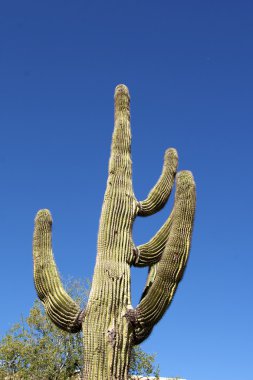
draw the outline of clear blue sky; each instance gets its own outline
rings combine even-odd
[[[179,168],[193,170],[197,185],[197,211],[191,255],[184,278],[169,310],[143,346],[146,351],[158,353],[157,358],[163,376],[181,376],[191,380],[252,380],[253,372],[252,294],[253,240],[252,233],[253,155],[252,151],[253,45],[253,1],[188,1],[96,1],[73,0],[15,1],[1,1],[0,10],[0,122],[1,128],[0,151],[0,244],[1,334],[28,312],[36,296],[33,285],[31,248],[34,216],[39,208],[50,208],[54,219],[54,251],[59,270],[64,277],[91,278],[95,260],[98,223],[107,176],[107,169],[113,123],[113,91],[117,83],[125,83],[131,91],[134,186],[137,197],[143,199],[160,175],[164,151],[168,146],[177,148],[180,160]],[[163,223],[171,209],[172,199],[160,214],[136,221],[134,231],[135,244],[147,241]],[[137,303],[145,281],[146,270],[133,270],[133,304]]]

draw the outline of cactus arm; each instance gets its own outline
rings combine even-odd
[[[191,173],[187,171],[182,171],[177,176],[177,185],[173,215],[173,220],[169,237],[160,261],[157,265],[156,272],[151,274],[153,278],[149,278],[150,286],[144,290],[143,297],[135,310],[131,310],[130,314],[135,326],[135,344],[138,344],[145,339],[150,333],[153,327],[162,317],[171,302],[177,287],[182,277],[186,264],[190,247],[195,208],[195,184]]]
[[[163,208],[168,199],[172,189],[177,168],[178,162],[178,157],[177,152],[174,148],[170,148],[166,150],[164,157],[164,162],[163,169],[161,175],[156,184],[150,192],[145,200],[139,202],[138,215],[142,216],[146,216],[151,215]]]
[[[144,244],[135,247],[135,259],[134,266],[140,267],[149,266],[153,265],[159,261],[164,250],[172,224],[173,216],[173,211],[168,219],[160,229],[150,241]]]
[[[33,245],[34,271],[34,281],[38,296],[43,303],[46,311],[51,320],[60,328],[66,331],[75,333],[81,330],[83,313],[79,307],[66,292],[63,287],[54,261],[51,245],[51,234],[52,220],[50,212],[47,210],[40,210],[37,214],[35,220],[35,225]]]
[[[158,263],[151,265],[149,268],[148,276],[146,282],[146,284],[142,294],[141,299],[143,299],[144,298],[151,287],[156,277],[156,275],[159,263]]]

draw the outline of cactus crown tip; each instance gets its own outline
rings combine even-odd
[[[195,183],[194,178],[191,171],[185,170],[181,170],[183,171],[178,172],[176,176],[177,182],[179,186],[179,183],[181,187],[195,187]]]
[[[169,156],[173,158],[174,156],[174,158],[178,158],[178,154],[176,149],[171,147],[167,149],[166,148],[165,155],[165,156]]]
[[[38,211],[35,218],[35,222],[45,221],[53,223],[52,222],[52,217],[50,211],[47,209],[42,209]]]
[[[115,93],[114,96],[117,97],[119,95],[128,95],[126,96],[130,97],[128,88],[127,86],[123,84],[118,84],[120,85],[117,85],[115,89]]]

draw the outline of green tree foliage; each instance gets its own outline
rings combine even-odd
[[[50,320],[45,313],[40,301],[36,300],[27,318],[21,318],[21,322],[13,326],[0,342],[0,380],[10,375],[10,379],[18,373],[19,378],[33,380],[63,380],[67,379],[75,373],[82,371],[83,363],[83,344],[82,333],[72,334],[67,333],[57,328]],[[147,376],[156,373],[157,369],[154,366],[154,361],[155,355],[148,355],[138,346],[134,348],[132,355],[130,373],[133,374],[141,374]],[[82,300],[87,299],[88,289],[79,281],[72,281],[66,286],[69,292],[78,303]]]
[[[15,325],[0,342],[0,351],[1,373],[2,377],[18,373],[20,377],[26,379],[51,380],[66,379],[81,369],[82,357],[82,339],[81,334],[69,334],[62,331],[53,325],[47,317],[44,312],[39,301],[36,301],[28,316],[25,321]]]
[[[130,360],[130,369],[129,374],[132,375],[138,375],[140,374],[146,376],[153,375],[158,378],[159,378],[159,366],[155,367],[154,364],[155,358],[155,354],[148,354],[143,351],[140,346],[134,346]]]

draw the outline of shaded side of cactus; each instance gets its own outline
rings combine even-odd
[[[77,304],[71,299],[62,286],[53,256],[51,240],[52,219],[49,210],[40,210],[35,219],[33,250],[34,260],[34,279],[36,290],[51,320],[61,329],[74,333],[82,329],[84,342],[84,380],[110,380],[115,379],[124,380],[128,379],[129,361],[132,347],[147,338],[170,304],[183,274],[186,265],[190,247],[195,207],[195,183],[190,171],[182,171],[177,174],[174,206],[170,216],[161,228],[148,243],[135,247],[132,237],[132,226],[136,217],[152,215],[164,206],[171,192],[176,174],[178,159],[176,149],[170,148],[165,152],[163,169],[160,178],[145,200],[139,202],[133,193],[132,178],[130,112],[130,96],[126,85],[118,85],[115,90],[115,122],[111,148],[107,185],[101,214],[97,247],[97,256],[89,299],[85,310],[80,310]],[[136,308],[131,307],[130,270],[132,265],[139,267],[149,266],[149,273],[147,282],[140,301]]]

